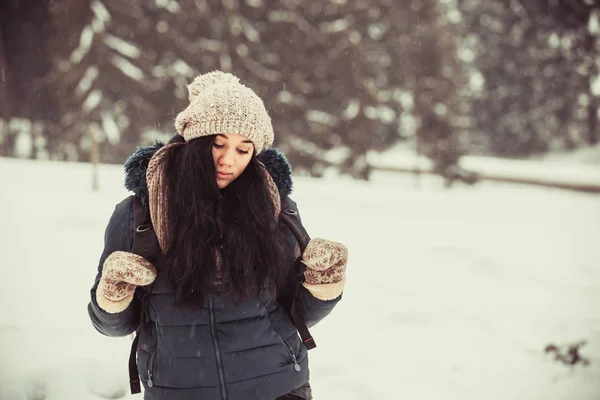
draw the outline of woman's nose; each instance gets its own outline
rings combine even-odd
[[[231,151],[225,151],[222,155],[219,160],[222,165],[231,165],[233,162],[233,156]]]

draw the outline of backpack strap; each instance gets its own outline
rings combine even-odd
[[[141,256],[152,262],[155,260],[160,250],[157,237],[152,225],[148,208],[141,200],[138,196],[133,196],[133,224],[134,228],[133,235],[133,242],[131,252]],[[141,392],[141,387],[136,358],[140,332],[143,322],[142,320],[132,343],[129,360],[129,372],[131,393],[136,394]],[[145,295],[144,294],[141,307],[142,317],[145,315]]]
[[[294,278],[297,282],[293,286],[291,295],[292,301],[289,313],[293,323],[297,329],[303,342],[308,350],[315,348],[316,344],[301,314],[298,312],[296,302],[300,288],[300,283],[303,278],[303,274],[305,267],[301,260],[304,252],[310,240],[310,236],[302,225],[298,212],[291,207],[288,196],[286,196],[281,203],[282,209],[280,216],[281,220],[285,223],[292,232],[296,238],[300,247],[301,252],[300,256],[296,259],[293,266],[294,274]]]
[[[128,366],[129,371],[130,385],[130,390],[132,395],[137,394],[141,392],[141,385],[139,375],[137,368],[137,362],[136,358],[137,352],[137,347],[139,340],[139,330],[138,330],[134,339],[131,347]]]
[[[147,205],[142,203],[141,199],[137,196],[133,196],[133,208],[134,230],[133,243],[131,252],[145,258],[153,263],[160,252],[160,249],[157,236],[153,228],[148,207]]]

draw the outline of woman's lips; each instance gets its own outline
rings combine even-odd
[[[231,174],[232,173],[218,172],[217,173],[217,177],[220,178],[226,178],[230,176]]]

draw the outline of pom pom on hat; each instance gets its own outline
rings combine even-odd
[[[239,78],[238,78],[231,74],[220,71],[215,71],[197,76],[191,84],[187,85],[188,91],[188,98],[190,102],[197,98],[206,88],[212,85],[216,85],[226,83],[235,84],[239,84]]]

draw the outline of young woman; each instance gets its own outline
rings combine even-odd
[[[176,117],[177,135],[166,145],[160,144],[138,150],[126,163],[126,187],[136,193],[116,206],[105,233],[105,244],[88,308],[92,323],[99,332],[108,336],[124,336],[138,331],[137,364],[146,400],[250,400],[311,399],[307,350],[290,318],[276,299],[292,274],[292,264],[299,254],[295,237],[279,218],[283,201],[295,208],[289,197],[292,185],[290,167],[281,153],[270,148],[274,138],[271,122],[263,103],[252,90],[243,85],[231,74],[215,71],[198,77],[188,86],[190,105]],[[329,314],[341,297],[345,281],[347,250],[342,244],[322,239],[311,239],[303,254],[304,278],[296,299],[296,309],[309,328]],[[159,246],[158,257],[147,259],[132,252],[134,233],[134,197],[147,207]]]

